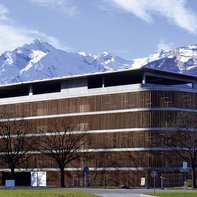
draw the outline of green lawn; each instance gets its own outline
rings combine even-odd
[[[156,193],[158,192],[154,193],[147,193],[145,194],[159,197],[197,197],[197,192],[165,192],[161,193],[163,192],[159,193],[160,192]]]
[[[43,190],[0,190],[0,197],[95,197],[98,195],[89,194],[84,192],[72,191],[61,191]]]

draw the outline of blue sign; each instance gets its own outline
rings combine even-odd
[[[157,177],[158,175],[157,171],[152,171],[151,174],[152,177]]]
[[[86,174],[90,173],[89,172],[89,169],[86,165],[83,169],[83,173]]]

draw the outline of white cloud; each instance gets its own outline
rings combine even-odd
[[[38,38],[48,42],[54,46],[59,48],[63,48],[57,39],[44,33],[32,29],[32,30],[22,26],[19,26],[15,25],[13,19],[12,19],[8,16],[9,10],[2,4],[0,4],[0,53],[2,53],[7,50],[12,50],[27,43],[29,43],[33,41],[31,40]]]
[[[0,20],[8,20],[7,15],[9,12],[9,10],[2,4],[0,4]]]
[[[165,50],[169,50],[173,48],[174,46],[174,44],[172,42],[166,43],[162,40],[158,43],[157,48],[158,50],[162,50],[161,49]]]
[[[110,0],[110,2],[117,7],[122,9],[135,15],[145,21],[149,23],[154,21],[154,16],[156,15],[160,15],[166,18],[171,22],[176,25],[182,28],[191,33],[197,33],[197,16],[191,9],[187,7],[187,1],[185,0]]]
[[[46,7],[50,7],[50,8],[59,10],[64,12],[66,15],[71,16],[75,15],[77,12],[77,8],[74,6],[69,4],[68,0],[29,0],[34,4],[40,6]]]

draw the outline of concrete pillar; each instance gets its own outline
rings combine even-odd
[[[146,77],[145,73],[143,73],[142,78],[142,84],[146,84]]]
[[[102,88],[105,87],[105,81],[103,75],[102,78]]]
[[[29,87],[29,96],[32,95],[33,95],[33,91],[32,84],[30,84]]]

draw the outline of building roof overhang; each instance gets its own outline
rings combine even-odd
[[[0,89],[9,88],[9,87],[18,86],[24,86],[39,83],[45,83],[49,82],[51,83],[59,81],[59,82],[64,81],[70,81],[76,79],[81,79],[95,77],[110,77],[127,76],[129,75],[134,77],[139,77],[146,76],[153,77],[154,81],[159,80],[155,78],[162,78],[163,81],[166,81],[166,85],[168,85],[167,81],[170,80],[173,84],[173,81],[180,81],[197,82],[197,76],[193,76],[184,74],[166,71],[155,69],[145,67],[141,67],[143,68],[133,69],[115,70],[111,71],[107,71],[91,73],[87,73],[83,74],[68,76],[57,77],[39,80],[30,81],[14,83],[12,84],[4,84],[0,85]]]

